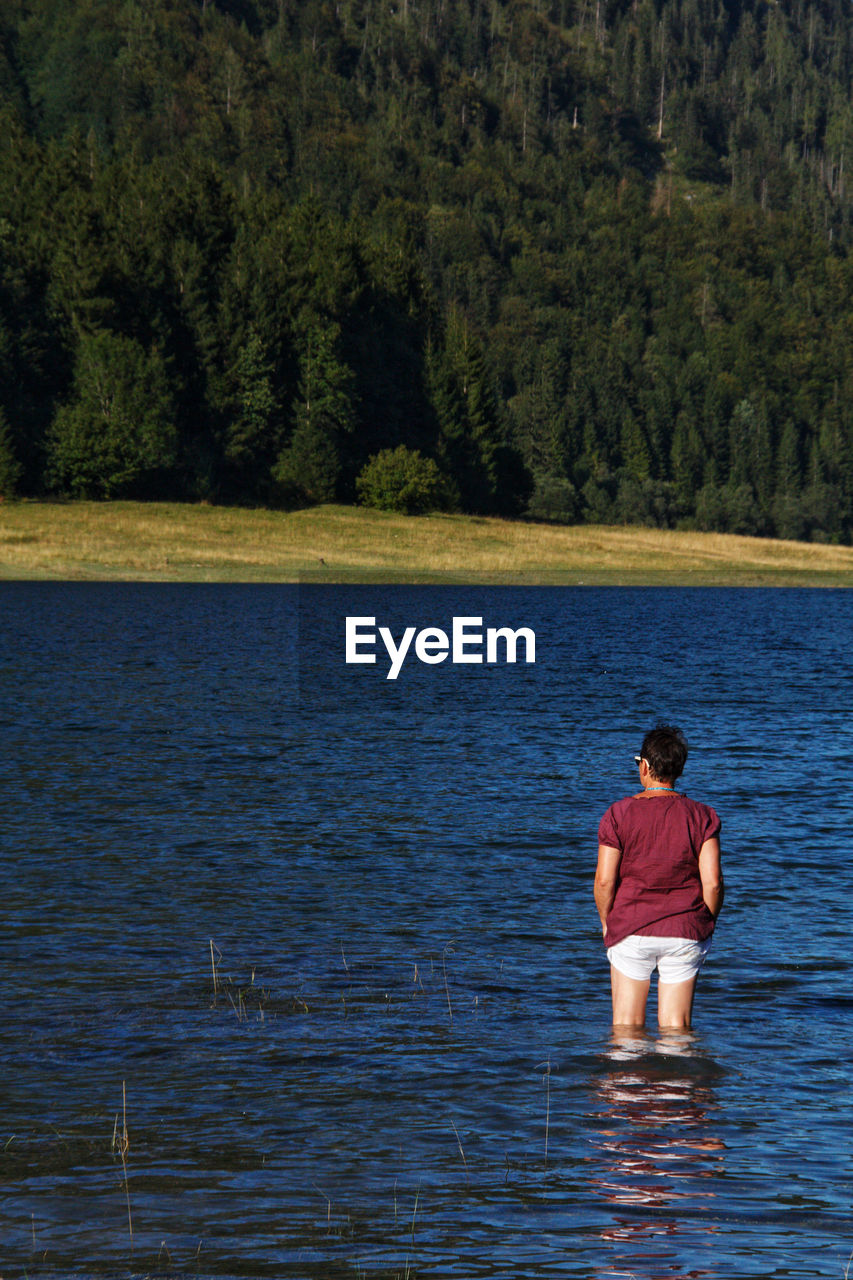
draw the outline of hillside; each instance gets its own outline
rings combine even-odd
[[[853,153],[853,32],[842,4],[645,0],[342,1],[156,0],[8,0],[0,21],[0,492],[297,506],[318,501],[356,501],[364,466],[381,451],[403,446],[436,464],[433,503],[462,511],[850,542],[853,525],[850,160]]]

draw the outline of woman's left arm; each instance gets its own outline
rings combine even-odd
[[[722,909],[724,897],[724,883],[721,865],[721,854],[719,838],[715,836],[704,842],[700,850],[698,862],[704,901],[715,920]]]
[[[598,845],[598,861],[594,883],[594,897],[601,921],[603,936],[607,934],[607,918],[612,907],[618,882],[618,872],[622,854],[620,849],[606,845]]]

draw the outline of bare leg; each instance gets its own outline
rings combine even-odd
[[[689,1029],[691,1025],[692,1006],[698,974],[686,981],[679,983],[670,983],[658,982],[658,1022],[661,1029]]]
[[[614,1026],[639,1027],[645,1026],[646,1006],[650,983],[648,979],[642,981],[629,978],[611,965],[611,982]]]

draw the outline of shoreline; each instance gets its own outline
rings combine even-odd
[[[332,505],[287,512],[196,504],[121,502],[44,502],[28,500],[0,505],[0,579],[26,581],[108,581],[375,584],[655,586],[753,586],[846,588],[853,585],[853,547],[631,526],[552,525],[477,516],[443,515],[408,517],[361,508]]]

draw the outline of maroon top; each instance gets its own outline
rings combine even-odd
[[[606,947],[613,946],[632,934],[706,940],[714,930],[714,918],[704,902],[697,858],[703,843],[720,833],[721,821],[713,809],[680,793],[649,798],[626,797],[612,804],[599,823],[598,843],[621,850],[615,898],[607,919]]]

